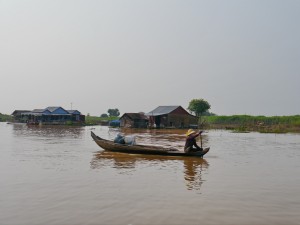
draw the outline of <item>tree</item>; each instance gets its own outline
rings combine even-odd
[[[113,116],[119,116],[120,114],[119,109],[115,108],[117,109],[108,109],[108,111],[107,111],[110,117]]]
[[[107,118],[109,116],[105,113],[103,113],[103,115],[102,113],[100,117],[103,118]]]
[[[210,109],[211,106],[210,105],[206,100],[202,99],[192,99],[189,104],[188,109],[190,112],[195,114],[200,120],[200,124],[201,122],[201,116]]]
[[[211,107],[209,103],[206,100],[202,99],[194,99],[192,100],[191,100],[189,104],[188,109],[192,114],[193,112],[196,116],[200,116],[205,112],[207,112],[210,108]]]

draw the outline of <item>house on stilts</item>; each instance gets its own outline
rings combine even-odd
[[[194,116],[187,112],[183,107],[179,106],[159,106],[153,110],[148,113],[144,114],[149,117],[149,127],[162,128],[197,128],[198,126],[198,117]]]
[[[31,111],[27,110],[16,110],[12,113],[15,122],[25,122],[29,124],[57,124],[61,125],[68,124],[84,124],[85,122],[85,115],[83,115],[77,110],[66,110],[59,106],[55,106],[57,107],[48,107],[44,109],[35,109]]]
[[[132,128],[147,128],[148,126],[149,120],[147,116],[144,115],[146,114],[140,113],[124,113],[120,118],[120,125],[121,127]]]

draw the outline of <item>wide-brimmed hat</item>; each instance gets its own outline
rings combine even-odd
[[[188,136],[195,133],[197,132],[192,129],[189,129],[186,134],[186,136]]]

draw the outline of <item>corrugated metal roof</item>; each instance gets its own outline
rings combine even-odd
[[[34,110],[27,112],[21,114],[24,115],[39,115],[46,114],[50,114],[49,110],[45,109],[34,109]]]
[[[66,110],[68,113],[73,114],[79,114],[81,113],[77,110]]]
[[[60,115],[77,114],[82,114],[77,110],[66,110],[61,107],[57,106],[53,106],[55,107],[48,107],[44,109],[35,109],[31,111],[25,111],[21,113],[24,115],[34,115],[43,114]]]
[[[16,110],[10,115],[21,115],[23,113],[27,113],[32,111],[29,110]]]
[[[57,106],[54,106],[50,107],[45,108],[51,112],[53,112],[59,108],[63,108],[58,106]]]
[[[148,119],[144,114],[138,113],[124,113],[120,119],[126,115],[132,119],[133,120],[137,119],[148,120]]]
[[[168,114],[180,107],[182,106],[158,106],[157,108],[153,110],[148,113],[147,113],[144,115],[151,116],[157,116],[161,115]]]
[[[42,113],[46,110],[44,109],[35,109],[30,112],[34,113]]]

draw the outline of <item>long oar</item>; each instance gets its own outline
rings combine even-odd
[[[202,147],[202,135],[200,133],[200,139],[201,149]]]

